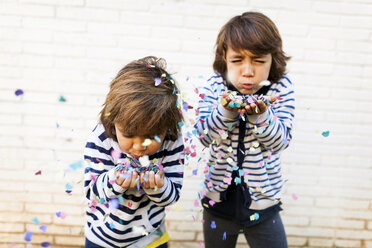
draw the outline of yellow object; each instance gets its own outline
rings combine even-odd
[[[147,248],[155,248],[169,241],[170,239],[169,235],[166,230],[160,237],[160,238],[150,244],[145,247]]]

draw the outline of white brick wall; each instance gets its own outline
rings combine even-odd
[[[285,49],[292,58],[288,68],[296,87],[297,105],[294,139],[290,147],[283,155],[283,171],[287,182],[283,190],[283,218],[290,247],[372,247],[372,101],[372,0],[304,0],[300,1],[288,0],[182,0],[0,0],[0,247],[27,247],[24,238],[26,230],[34,233],[31,243],[34,247],[41,247],[41,242],[51,242],[52,247],[83,247],[84,200],[82,193],[82,170],[68,171],[69,165],[81,159],[86,137],[94,126],[110,82],[120,68],[129,61],[148,55],[162,56],[167,60],[169,70],[176,73],[176,78],[187,95],[186,100],[194,106],[197,101],[192,89],[211,71],[214,43],[220,27],[231,17],[248,10],[257,10],[266,14],[276,22],[282,35]],[[170,247],[199,247],[202,240],[201,207],[194,207],[202,172],[192,177],[192,169],[197,168],[197,163],[191,158],[180,201],[169,209],[167,223],[171,238]],[[66,183],[74,185],[71,196],[64,192]],[[13,95],[16,89],[24,89],[24,95],[19,97]],[[64,220],[55,215],[59,210],[68,214]],[[237,247],[245,247],[244,237],[240,235]],[[46,234],[38,228],[43,224],[48,226]],[[331,134],[326,138],[320,134],[328,129]],[[188,110],[188,119],[194,117],[194,110]],[[68,101],[59,103],[60,96],[64,96]],[[32,222],[35,217],[40,221],[39,225]],[[42,175],[35,175],[40,169]]]

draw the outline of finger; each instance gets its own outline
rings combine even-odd
[[[164,183],[164,173],[158,172],[155,176],[155,183],[158,188],[159,188],[163,187]]]
[[[137,183],[140,181],[136,179],[138,178],[139,180],[138,176],[139,177],[137,173],[134,171],[132,171],[131,181],[130,188],[135,188],[137,187]]]
[[[126,189],[130,188],[131,184],[131,172],[126,172],[120,176],[124,179],[124,180],[122,184],[121,185],[122,188],[126,188]]]
[[[149,174],[149,186],[150,188],[154,188],[155,186],[155,175],[154,171],[150,171]]]
[[[258,113],[264,113],[266,111],[267,107],[265,103],[263,101],[259,100],[257,104],[258,109]]]
[[[149,187],[148,177],[148,173],[147,170],[144,174],[144,182],[142,186],[146,189],[150,188]]]

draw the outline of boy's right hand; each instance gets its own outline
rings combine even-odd
[[[115,183],[121,187],[125,189],[131,189],[136,188],[137,183],[139,183],[139,178],[138,173],[133,170],[132,172],[127,172],[129,171],[122,173],[116,170],[116,178]]]

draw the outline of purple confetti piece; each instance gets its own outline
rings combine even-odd
[[[211,228],[214,229],[216,228],[216,224],[215,221],[211,221]]]
[[[15,95],[18,96],[25,94],[24,93],[22,89],[18,89],[15,91]]]
[[[223,240],[226,240],[226,232],[224,232],[223,235]]]
[[[28,242],[30,242],[32,238],[33,233],[31,232],[26,232],[25,235],[24,240]]]
[[[51,243],[49,242],[42,242],[41,245],[43,247],[49,247]]]
[[[47,226],[44,224],[40,226],[39,229],[44,233],[46,233],[47,229]]]
[[[109,209],[118,209],[119,207],[119,200],[116,198],[114,198],[110,200],[109,203]]]
[[[155,86],[157,86],[161,84],[162,82],[161,78],[158,78],[158,77],[154,79],[155,83]]]

